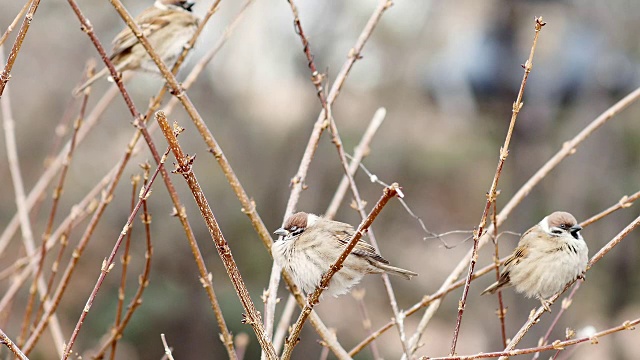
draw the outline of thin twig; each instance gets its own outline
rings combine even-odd
[[[639,216],[621,231],[595,254],[590,260],[586,271],[589,271],[593,265],[597,262],[617,245],[640,224],[640,216]],[[534,314],[530,316],[528,320],[515,335],[504,350],[505,352],[513,350],[515,347],[529,330],[539,319],[545,310],[544,307],[540,307]],[[549,304],[553,304],[558,298],[562,294],[571,286],[575,283],[575,280],[565,286],[563,290],[551,297],[548,301]],[[506,358],[501,357],[502,360],[506,360]]]
[[[85,89],[78,117],[74,122],[72,135],[68,152],[63,164],[57,186],[53,192],[51,209],[45,230],[42,236],[42,246],[40,246],[39,258],[36,272],[29,291],[29,297],[26,308],[21,333],[18,339],[19,346],[22,346],[26,337],[36,293],[37,285],[43,271],[45,258],[47,253],[47,248],[46,244],[51,236],[55,217],[63,190],[66,177],[74,151],[76,147],[78,131],[81,127],[84,120],[90,89]],[[93,75],[95,64],[90,62],[87,67],[85,78],[88,79]],[[48,284],[45,291],[41,292],[41,298],[45,300],[51,287]]]
[[[110,343],[115,344],[120,337],[125,328],[131,319],[134,313],[142,303],[142,296],[149,283],[149,279],[151,267],[151,262],[153,251],[151,240],[151,231],[150,226],[152,218],[148,211],[148,202],[143,198],[141,221],[144,226],[146,247],[144,269],[138,280],[138,287],[127,308],[127,310],[121,321],[112,329],[109,337],[103,341],[103,344],[99,351],[91,358],[96,359],[101,359],[108,348]],[[149,174],[150,166],[144,163],[144,181],[143,186],[146,187],[149,182]],[[113,347],[112,348],[112,355],[114,354]],[[124,300],[124,291],[122,296]],[[128,263],[128,257],[126,262]]]
[[[505,141],[503,146],[500,150],[500,157],[493,181],[490,189],[487,195],[487,201],[479,225],[474,233],[472,254],[468,272],[467,278],[461,299],[458,306],[458,314],[451,347],[450,355],[455,355],[456,346],[463,314],[467,298],[472,275],[477,258],[478,242],[483,233],[486,222],[492,203],[496,201],[498,183],[503,167],[505,161],[508,155],[511,138],[517,117],[523,105],[522,101],[527,80],[533,64],[533,58],[535,51],[539,34],[542,28],[545,24],[541,17],[535,19],[535,33],[532,47],[528,59],[523,66],[524,70],[524,74],[516,100],[513,105],[511,120]]]
[[[398,199],[405,210],[409,215],[417,221],[423,231],[428,235],[424,237],[423,236],[423,240],[438,239],[446,249],[450,249],[456,247],[448,244],[443,238],[445,236],[457,234],[472,234],[461,242],[464,242],[469,239],[472,239],[473,235],[473,230],[457,230],[449,231],[444,233],[438,234],[428,230],[424,222],[420,217],[416,215],[406,202],[405,199]],[[383,181],[376,175],[371,172],[362,162],[359,166],[367,175],[372,183],[376,183],[380,185],[385,187],[389,185]],[[352,158],[347,154],[345,155],[350,158]]]
[[[303,50],[307,58],[308,66],[311,71],[311,80],[315,87],[317,92],[317,96],[320,101],[325,117],[324,121],[328,121],[333,143],[336,147],[346,178],[354,196],[357,210],[364,221],[366,214],[364,210],[364,203],[360,197],[359,192],[351,174],[350,166],[348,165],[341,139],[331,111],[331,106],[327,101],[322,86],[324,75],[318,73],[309,44],[308,40],[302,27],[297,8],[293,0],[288,0],[292,12],[294,17],[294,29],[301,39],[303,46]],[[395,316],[397,320],[398,330],[404,353],[407,354],[408,346],[407,346],[403,323],[404,314],[400,313],[397,304],[394,292],[387,274],[383,273],[382,278]],[[375,237],[373,231],[369,231],[369,238],[374,248],[379,252],[379,248]],[[389,2],[386,6],[390,6]]]
[[[290,331],[290,334],[286,342],[281,360],[286,360],[290,359],[293,349],[299,341],[298,337],[304,323],[313,309],[314,306],[319,302],[319,298],[324,289],[328,288],[331,279],[335,273],[341,269],[343,263],[378,215],[391,198],[395,196],[401,196],[400,188],[398,184],[394,183],[390,187],[385,188],[382,196],[375,205],[367,217],[359,226],[357,230],[352,236],[340,256],[329,268],[323,275],[319,285],[316,288],[314,292],[309,295],[307,302],[298,319]]]
[[[20,168],[15,133],[15,121],[13,117],[9,93],[8,89],[4,97],[0,97],[0,105],[2,109],[3,123],[9,168],[12,180],[22,235],[23,242],[28,256],[32,256],[37,253],[28,209],[26,202],[25,190]],[[61,344],[63,340],[61,327],[57,318],[54,316],[51,330],[59,355],[62,351]],[[38,293],[43,297],[46,291],[46,286],[37,269],[33,267],[34,279]],[[0,47],[0,58],[4,57],[3,47]],[[33,293],[35,297],[36,288],[32,288]],[[21,343],[21,338],[19,335],[19,343]]]
[[[262,349],[267,353],[268,359],[277,359],[274,348],[265,335],[260,316],[253,303],[239,271],[227,242],[224,237],[211,209],[198,183],[192,168],[195,157],[191,156],[186,156],[179,144],[176,137],[176,133],[171,129],[164,113],[160,111],[156,113],[156,118],[164,135],[167,140],[176,159],[177,163],[175,172],[181,174],[185,179],[190,188],[195,200],[198,205],[219,255],[224,265],[228,275],[240,300],[245,311],[243,322],[252,326]],[[176,132],[182,132],[178,127]]]
[[[370,144],[373,138],[386,116],[386,109],[381,106],[375,113],[363,135],[359,143],[354,150],[354,154],[351,158],[351,162],[349,165],[349,174],[353,177],[362,161],[370,152]],[[325,217],[330,219],[334,218],[344,197],[349,186],[349,181],[346,175],[343,176],[333,197],[327,209],[324,214]]]
[[[548,340],[551,335],[551,333],[555,327],[558,322],[560,318],[564,313],[566,309],[568,309],[572,302],[572,299],[582,283],[583,282],[577,282],[574,286],[569,296],[563,299],[560,310],[559,310],[544,336],[544,337],[540,339],[539,345],[546,345]],[[534,360],[538,358],[540,354],[539,352],[536,352],[531,360]],[[502,347],[506,349],[506,344]]]
[[[127,233],[125,243],[125,247],[120,261],[122,266],[120,284],[118,290],[118,296],[114,324],[114,328],[116,328],[120,325],[122,318],[122,313],[124,304],[127,275],[128,266],[130,262],[130,253],[131,239],[133,232],[133,222],[132,227]],[[134,211],[136,205],[137,191],[137,187],[140,181],[140,175],[136,175],[131,178],[132,191],[130,205],[130,213]],[[117,346],[118,337],[116,336],[114,340],[111,343],[110,359],[114,360]],[[148,179],[150,166],[145,163],[143,168],[146,181]],[[146,182],[142,185],[146,187]],[[145,209],[146,207],[146,200],[145,202]]]
[[[50,162],[44,173],[40,175],[37,182],[28,195],[26,201],[26,207],[31,210],[40,197],[41,198],[51,182],[58,173],[65,161],[70,145],[69,141],[54,160]],[[84,123],[77,136],[77,146],[81,143],[89,132],[97,123],[108,106],[118,93],[118,89],[114,86],[98,101]],[[15,214],[0,236],[0,253],[2,253],[12,238],[19,228],[19,215]]]
[[[636,325],[640,324],[640,318],[631,321],[627,320],[621,325],[607,329],[590,336],[580,338],[561,341],[556,339],[552,344],[525,349],[515,350],[507,350],[499,352],[487,353],[482,353],[473,355],[461,356],[435,357],[435,358],[426,357],[420,358],[426,360],[466,360],[486,358],[492,358],[496,357],[505,358],[518,355],[535,353],[536,352],[554,350],[561,350],[567,347],[588,341],[592,344],[599,344],[599,338],[618,332],[625,330],[634,330]]]
[[[625,195],[615,204],[600,213],[596,214],[588,219],[583,221],[580,225],[583,227],[586,227],[591,224],[602,219],[603,218],[618,210],[632,206],[634,202],[640,198],[640,190],[630,196]]]
[[[31,4],[27,13],[23,21],[11,50],[4,69],[0,75],[0,97],[2,97],[5,88],[10,78],[10,73],[14,64],[21,47],[39,4],[41,0],[31,0]]]
[[[440,299],[450,292],[465,284],[465,278],[457,281],[450,283],[447,288],[442,288],[435,293],[423,297],[423,299],[408,309],[404,311],[406,316],[412,315],[422,308],[431,304]],[[349,356],[354,356],[363,349],[373,340],[388,330],[394,325],[394,321],[392,320],[381,327],[349,351]],[[486,274],[495,269],[497,263],[493,263],[479,270],[474,272],[472,280],[474,280],[481,276]],[[498,260],[497,266],[501,265],[506,261],[507,257]],[[594,223],[592,222],[588,223],[584,222],[580,224],[586,227]],[[509,232],[501,232],[498,237],[505,233],[511,233]],[[496,219],[499,223],[501,220]],[[513,234],[519,236],[521,234]],[[624,206],[626,209],[628,206]]]
[[[500,268],[499,247],[498,238],[499,236],[498,231],[499,225],[498,227],[496,218],[497,214],[497,203],[495,200],[493,203],[492,218],[493,227],[494,249],[494,261],[495,265],[496,281],[499,281],[500,277]],[[507,341],[505,323],[506,310],[504,307],[502,293],[499,289],[497,293],[498,305],[498,310],[497,314],[500,322],[501,334],[502,341],[503,347],[506,347]]]
[[[8,26],[6,30],[0,38],[0,46],[2,46],[6,40],[17,24],[20,19],[25,13],[29,7],[32,1],[33,0],[27,0],[23,6],[10,25]]]
[[[149,181],[149,182],[140,193],[138,201],[135,206],[115,243],[109,257],[104,260],[101,265],[101,272],[83,310],[77,323],[67,344],[63,355],[62,360],[66,360],[71,353],[74,344],[78,334],[104,280],[115,264],[114,262],[120,246],[126,235],[130,230],[135,217],[143,202],[146,201],[151,192],[151,186],[162,168],[169,152],[168,148],[164,153],[163,157]]]
[[[283,222],[293,213],[298,202],[302,191],[306,188],[305,182],[308,171],[318,145],[322,133],[326,127],[325,121],[326,115],[323,108],[316,121],[295,176],[290,180],[291,190],[283,218]],[[378,4],[358,38],[356,43],[349,53],[347,61],[344,63],[333,84],[326,99],[327,105],[330,106],[335,101],[355,62],[360,59],[364,47],[383,14],[393,3],[389,0],[380,0]],[[346,352],[330,334],[317,315],[311,314],[311,323],[320,325],[323,329],[321,336],[336,355],[341,359],[348,358]],[[275,280],[269,282],[274,285],[269,288],[267,294],[275,297],[279,282],[278,275],[282,270],[274,261],[271,272],[271,277]],[[265,318],[273,317],[275,313],[275,299],[268,299],[265,311]],[[297,289],[286,273],[284,277],[290,290]],[[301,301],[302,297],[294,294],[300,306],[304,307],[304,300]]]
[[[0,343],[4,344],[13,354],[21,360],[29,360],[23,353],[17,345],[11,341],[11,339],[6,335],[2,329],[0,329]]]
[[[361,315],[363,319],[362,326],[366,333],[370,336],[372,333],[372,322],[368,313],[364,299],[366,293],[366,289],[355,289],[351,291],[351,296],[355,299],[358,305]],[[382,358],[379,351],[375,341],[371,341],[371,350],[373,358],[377,360]]]
[[[173,356],[172,355],[172,351],[168,345],[167,341],[166,340],[164,332],[163,334],[162,332],[161,337],[162,341],[165,352],[165,354],[168,360],[174,360]]]
[[[196,261],[204,287],[209,299],[223,336],[224,344],[230,358],[235,360],[235,353],[232,340],[223,318],[211,281],[211,274],[207,271],[187,218],[174,187],[164,167],[160,167],[162,176],[188,240]],[[81,24],[82,29],[90,38],[110,72],[134,119],[134,123],[147,144],[156,163],[160,164],[160,159],[152,139],[146,129],[145,122],[150,116],[142,117],[135,107],[123,85],[122,80],[115,70],[101,43],[96,36],[90,23],[83,14],[74,0],[68,0],[71,6]],[[78,245],[78,256],[84,250],[96,224],[108,203],[107,201],[102,201],[99,206],[89,227]],[[123,158],[119,164],[117,174],[106,193],[111,196],[125,166],[138,139],[138,132],[129,144]],[[68,281],[78,260],[74,260],[69,265],[63,276],[64,281]],[[66,282],[62,282],[55,293],[58,299],[64,290]],[[46,315],[44,320],[38,324],[37,330],[46,326]],[[191,43],[196,40],[192,39]],[[165,65],[164,70],[167,70]]]

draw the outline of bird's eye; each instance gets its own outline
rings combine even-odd
[[[560,230],[555,229],[551,231],[553,234],[560,235],[562,234],[562,231]]]
[[[296,226],[291,226],[289,230],[292,232],[297,230],[299,228]]]
[[[560,227],[562,229],[566,229],[567,227],[567,225],[565,224],[561,224]]]

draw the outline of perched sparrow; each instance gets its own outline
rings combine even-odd
[[[506,260],[504,269],[498,281],[484,290],[482,294],[492,293],[505,286],[515,286],[515,290],[520,293],[524,293],[527,297],[535,297],[539,299],[546,310],[550,311],[547,299],[562,289],[568,283],[577,278],[581,278],[583,273],[586,269],[588,261],[588,248],[580,233],[582,227],[578,225],[574,216],[566,212],[554,212],[546,217],[526,232],[521,238],[517,248]]]
[[[194,3],[183,0],[156,0],[153,6],[146,9],[134,20],[149,41],[152,47],[167,65],[171,66],[183,50],[183,46],[188,42],[195,32],[200,19],[191,12]],[[157,66],[149,56],[129,27],[125,27],[115,38],[112,43],[113,49],[110,58],[117,71],[122,72],[126,70],[142,70],[152,72],[158,72]],[[105,68],[89,79],[73,92],[77,94],[96,81],[109,73],[109,68]]]
[[[275,262],[289,272],[298,286],[307,294],[312,293],[320,283],[322,276],[339,257],[355,232],[354,228],[348,224],[323,218],[315,215],[302,212],[298,212],[287,219],[284,226],[273,233],[283,237],[273,243],[272,252]],[[347,293],[351,287],[359,283],[364,275],[373,273],[378,274],[385,272],[410,279],[418,274],[410,271],[390,266],[388,261],[378,254],[373,247],[364,241],[360,240],[345,261],[341,270],[334,274],[325,293],[335,296]]]

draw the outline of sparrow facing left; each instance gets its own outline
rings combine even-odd
[[[487,288],[482,293],[494,293],[499,289],[506,286],[515,286],[516,292],[523,293],[527,297],[535,297],[539,299],[546,310],[550,311],[547,299],[564,288],[566,284],[575,279],[582,277],[588,263],[588,248],[580,233],[581,227],[570,213],[557,211],[549,215],[523,234],[516,249],[505,261],[504,268],[498,281]]]
[[[156,0],[153,6],[146,9],[136,17],[135,21],[149,41],[151,45],[157,53],[168,66],[172,66],[184,47],[194,34],[200,19],[192,13],[193,2],[189,2],[185,0]],[[150,72],[158,72],[157,66],[149,56],[129,27],[125,27],[112,41],[113,48],[110,59],[118,72],[122,72],[126,70],[142,70]],[[89,79],[82,85],[74,91],[76,95],[99,79],[109,74],[108,68],[104,68]]]
[[[277,229],[274,233],[282,237],[273,243],[272,252],[274,260],[292,276],[295,283],[307,294],[311,294],[320,283],[322,276],[339,257],[355,232],[354,228],[350,225],[303,212],[299,212],[289,217],[282,228]],[[391,266],[387,260],[377,253],[374,247],[360,239],[343,264],[343,268],[333,275],[328,288],[323,292],[335,296],[347,293],[351,287],[359,283],[365,274],[380,274],[386,272],[390,274],[402,276],[409,280],[413,276],[418,276],[414,272]]]

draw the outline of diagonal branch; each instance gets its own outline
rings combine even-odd
[[[316,304],[319,302],[319,298],[324,289],[328,288],[330,281],[334,274],[341,269],[343,263],[367,230],[391,198],[395,196],[403,197],[398,184],[394,183],[389,187],[385,188],[382,196],[375,205],[367,217],[362,221],[357,230],[353,235],[338,259],[333,263],[322,277],[320,283],[313,293],[309,295],[307,302],[300,315],[297,321],[291,329],[290,334],[286,342],[281,360],[289,360],[291,356],[293,349],[299,341],[298,337],[306,320]]]
[[[10,79],[10,73],[20,50],[36,11],[41,0],[33,0],[26,15],[13,45],[5,66],[3,70],[0,74],[0,96],[1,98],[7,84]]]
[[[223,235],[221,230],[201,188],[193,172],[192,166],[195,156],[186,156],[179,144],[176,135],[172,130],[163,112],[160,111],[156,113],[156,119],[176,158],[177,164],[175,172],[180,174],[185,178],[204,219],[216,248],[245,311],[243,323],[251,325],[263,350],[265,351],[269,359],[278,359],[273,346],[265,335],[260,316],[253,303],[239,271],[227,242]],[[176,127],[176,133],[182,130]]]

